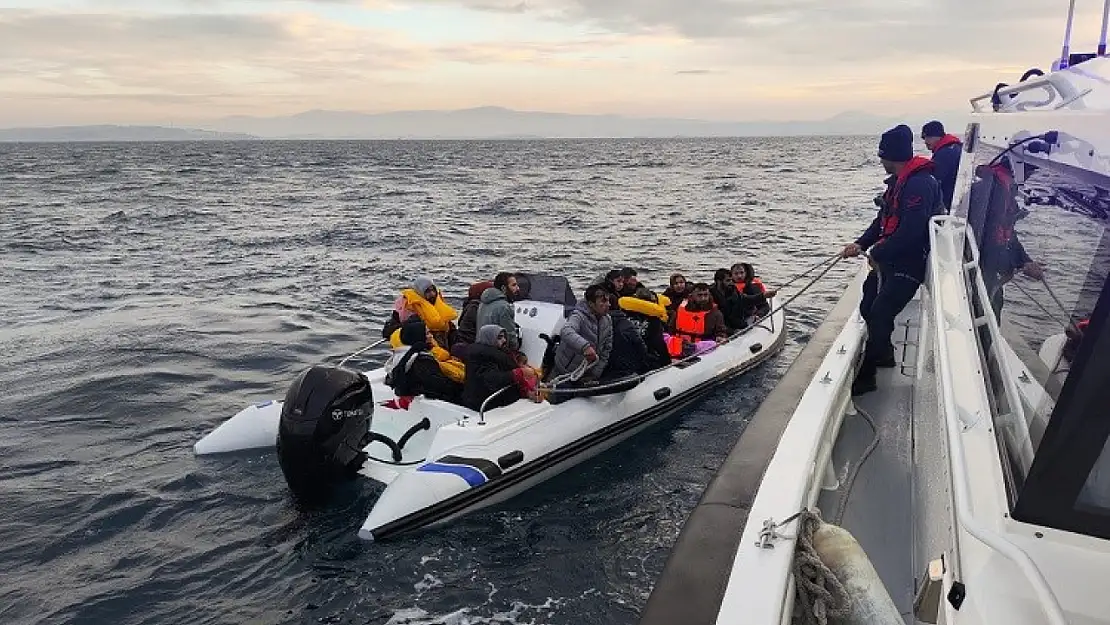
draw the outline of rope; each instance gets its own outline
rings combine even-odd
[[[798,518],[798,531],[793,564],[793,571],[796,587],[793,621],[795,625],[828,625],[830,619],[840,619],[848,616],[851,604],[851,600],[843,584],[821,560],[813,544],[813,535],[823,523],[819,511],[803,510]]]
[[[1043,279],[1039,281],[1046,289],[1057,305],[1068,319],[1067,323],[1063,322],[1056,314],[1050,311],[1028,290],[1023,287],[1016,281],[1011,281],[1008,284],[1013,286],[1022,293],[1050,319],[1060,324],[1066,329],[1078,330],[1073,317],[1071,313],[1065,309],[1060,301],[1049,287]]]
[[[778,289],[783,289],[788,287],[795,282],[809,274],[809,273],[830,263],[835,263],[842,259],[839,253],[827,258],[809,267],[805,270],[779,286]]]
[[[790,284],[824,265],[824,269],[803,286],[799,291],[776,306],[766,314],[756,319],[746,327],[736,332],[730,336],[718,346],[737,340],[746,333],[756,328],[763,322],[788,306],[820,280],[839,263],[842,259],[839,253],[811,267],[789,280],[786,284]],[[682,359],[672,361],[669,365],[656,369],[644,374],[622,378],[615,382],[590,387],[592,392],[612,388],[625,388],[629,383],[634,381],[639,382],[651,375],[682,364],[700,357],[697,353]],[[552,393],[565,392],[577,392],[578,388],[561,390],[554,387],[553,383],[544,384],[539,387]]]
[[[873,432],[872,441],[864,451],[846,479],[842,487],[843,495],[840,500],[833,518],[833,524],[841,525],[853,487],[863,465],[880,443],[880,435],[874,419],[865,411],[855,404],[855,410],[870,426]]]
[[[1068,325],[1067,327],[1075,331],[1078,331],[1078,327],[1075,322],[1072,314],[1063,304],[1054,292],[1042,275],[1039,281],[1059,308],[1068,317]]]
[[[562,375],[552,378],[546,385],[553,388],[559,384],[570,381],[577,381],[584,375],[586,371],[594,365],[597,361],[592,363],[584,359],[575,370]]]

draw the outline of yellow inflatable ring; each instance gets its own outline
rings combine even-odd
[[[635,297],[626,296],[619,298],[618,303],[619,307],[626,311],[635,312],[658,318],[665,322],[669,319],[669,315],[665,304],[659,303],[655,303]],[[659,299],[669,304],[669,300],[663,296],[658,296]]]

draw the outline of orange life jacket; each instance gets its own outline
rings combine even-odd
[[[761,293],[766,294],[766,288],[759,278],[752,278],[751,284],[759,288]],[[738,282],[734,284],[738,293],[743,294],[748,283],[742,282]]]
[[[907,164],[901,172],[897,175],[895,183],[888,188],[884,196],[887,207],[881,214],[880,219],[881,232],[879,242],[883,241],[890,237],[896,230],[900,219],[900,211],[899,200],[906,181],[914,174],[923,170],[931,172],[934,166],[931,160],[920,156],[915,156]]]
[[[705,311],[690,311],[687,307],[688,301],[683,301],[676,312],[675,331],[668,342],[668,352],[673,357],[681,356],[684,343],[702,340],[705,334],[706,318],[712,309]]]

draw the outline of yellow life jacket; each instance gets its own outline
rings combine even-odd
[[[413,289],[404,289],[401,293],[405,300],[408,308],[418,315],[432,332],[448,332],[450,323],[458,318],[458,314],[444,299],[441,292],[437,291],[437,297],[434,305]]]
[[[635,297],[626,296],[619,298],[618,303],[619,307],[626,311],[635,312],[658,318],[666,323],[669,317],[666,307],[670,303],[669,299],[664,296],[657,296],[660,303],[655,303]]]
[[[433,340],[430,352],[437,361],[442,372],[450,379],[459,383],[463,383],[465,378],[465,366],[462,361],[454,357],[445,349],[436,344],[433,338]],[[400,329],[393,331],[390,337],[390,344],[395,349],[404,345],[400,339]]]

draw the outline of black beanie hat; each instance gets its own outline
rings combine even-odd
[[[400,339],[403,344],[410,346],[423,346],[426,342],[426,324],[417,316],[414,315],[405,320],[400,329]]]
[[[895,162],[907,162],[913,157],[913,134],[911,129],[903,123],[883,133],[881,138],[878,151],[878,156],[883,159]]]
[[[943,137],[946,133],[943,125],[940,121],[934,120],[925,124],[922,129],[922,137]]]

